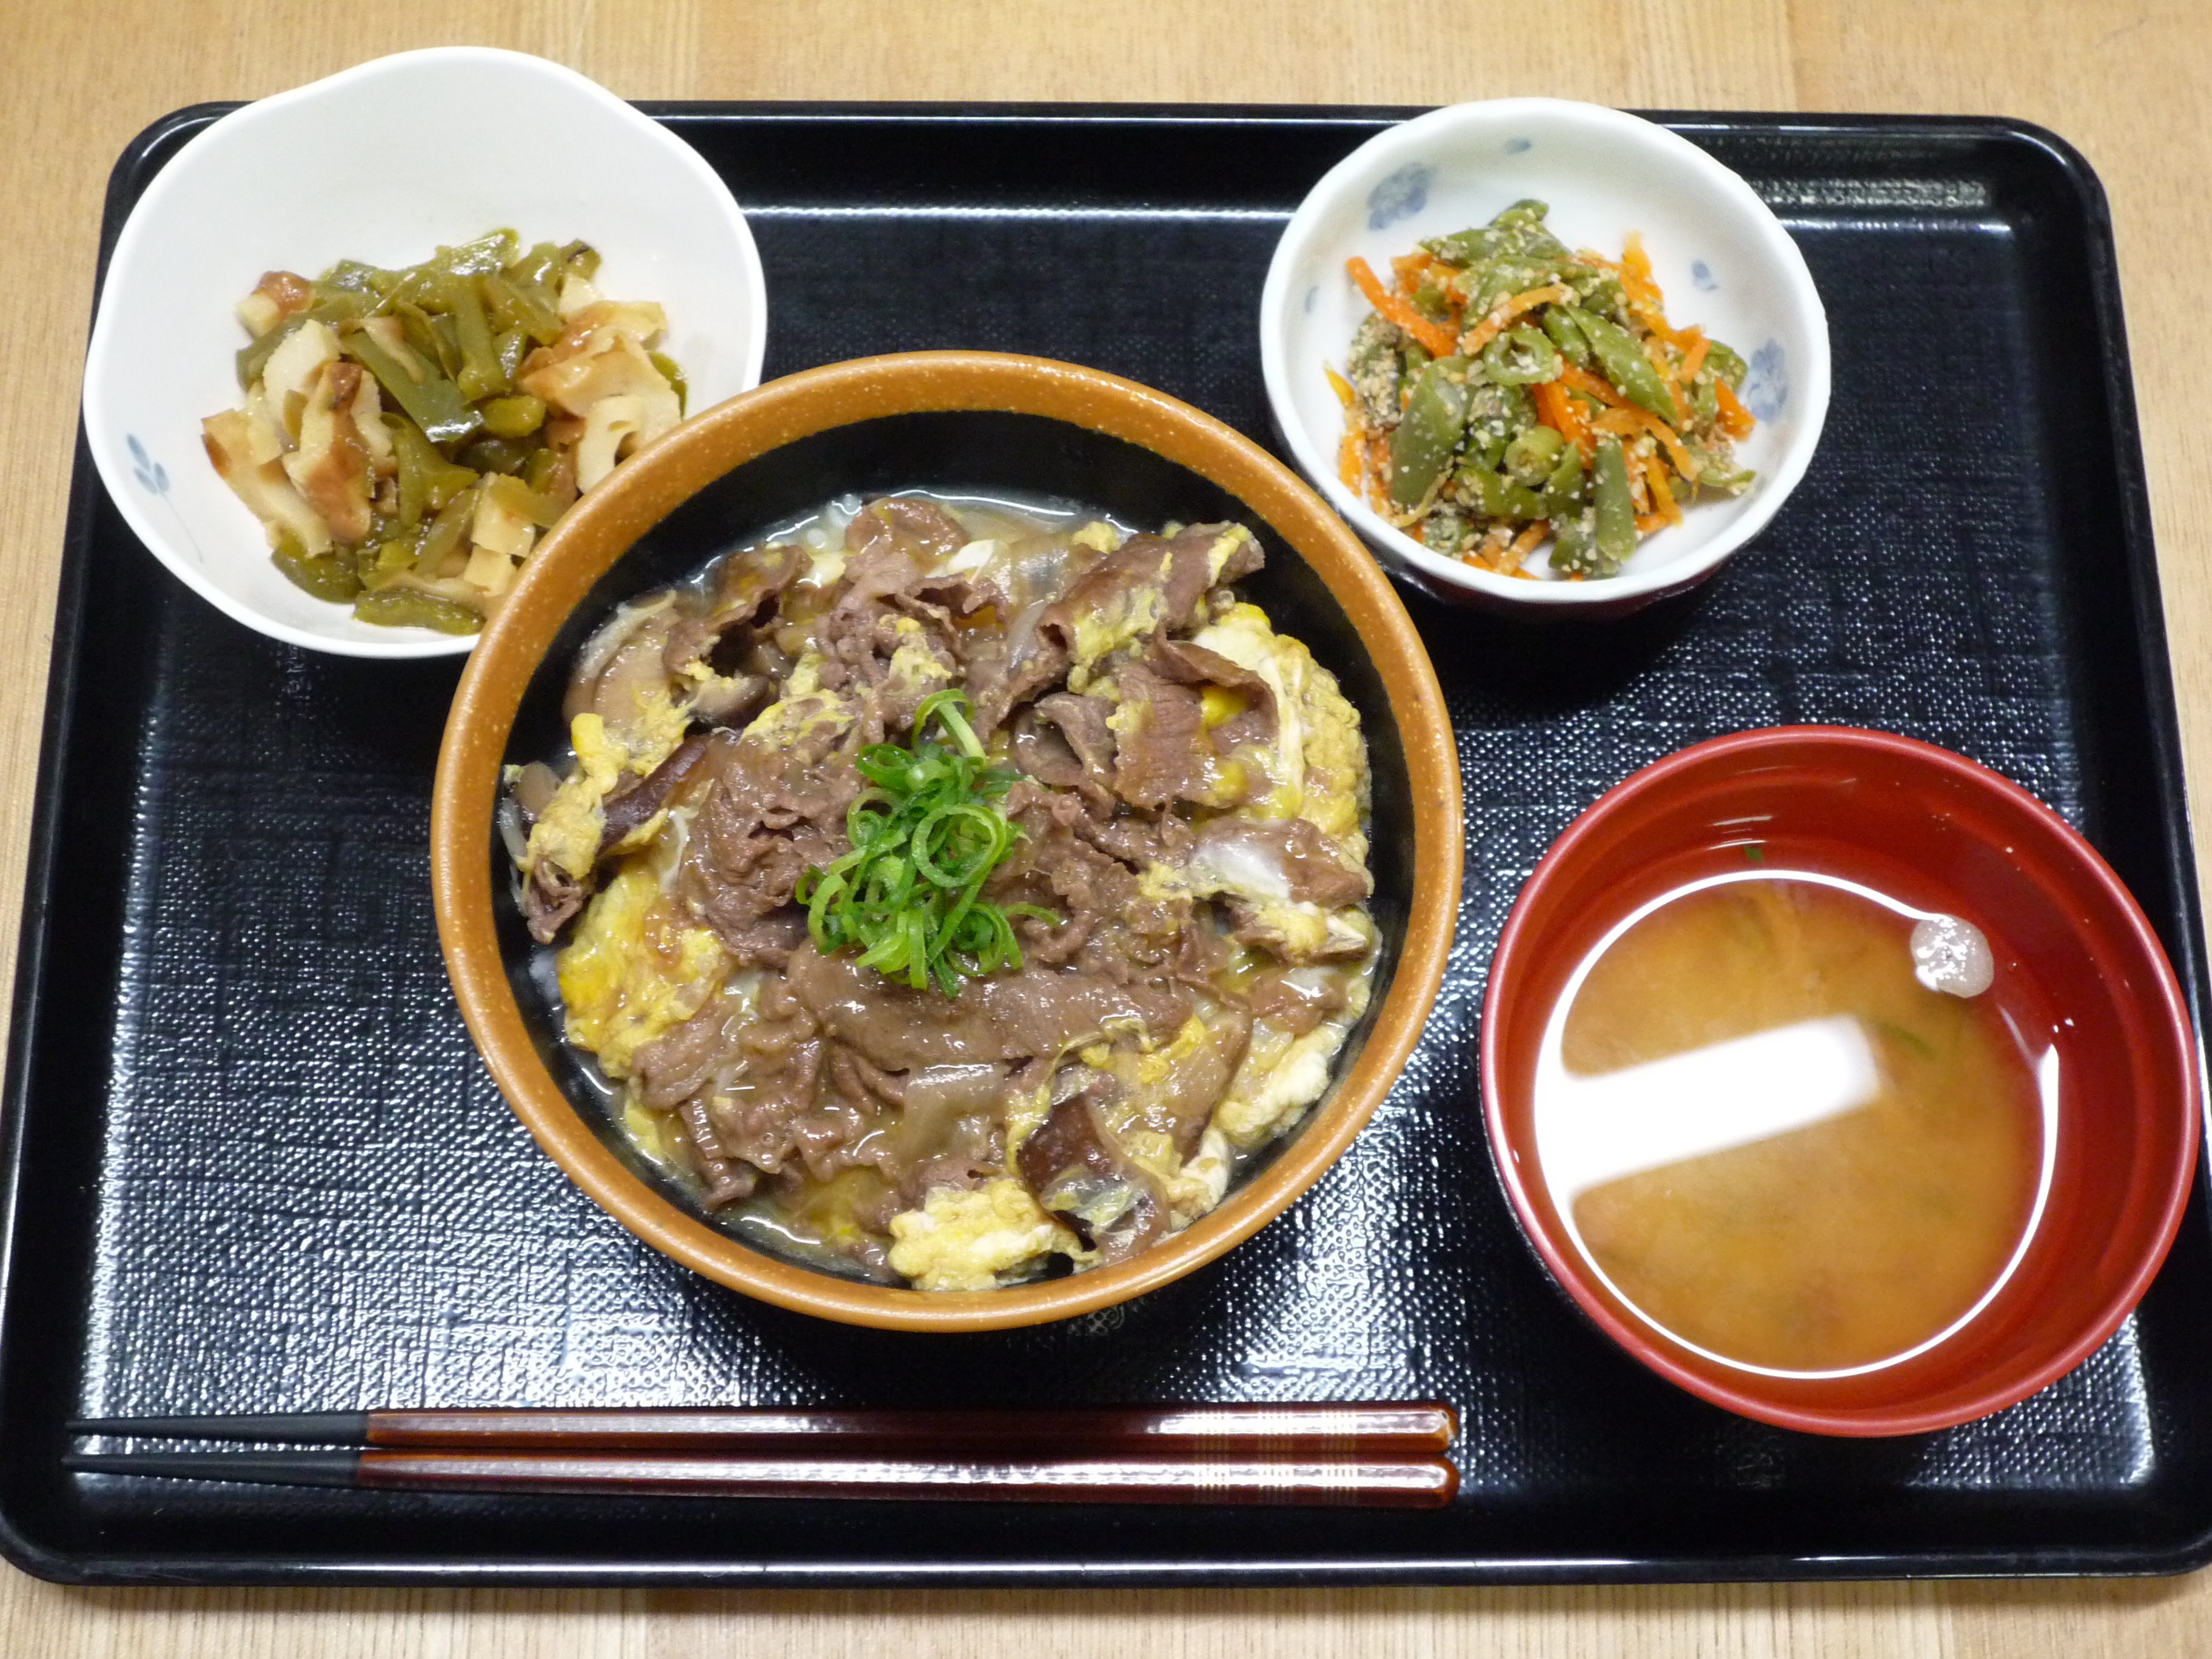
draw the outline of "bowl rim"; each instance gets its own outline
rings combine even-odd
[[[747,388],[757,385],[765,359],[767,301],[763,270],[748,221],[728,185],[693,147],[599,83],[564,64],[532,54],[490,46],[458,46],[420,48],[380,56],[240,106],[196,133],[141,191],[106,262],[82,376],[82,423],[88,434],[118,428],[106,402],[117,276],[143,258],[148,228],[167,197],[185,187],[193,149],[214,137],[216,152],[236,142],[250,142],[259,128],[332,94],[435,64],[478,64],[536,76],[599,107],[605,116],[647,142],[726,207],[739,252],[738,283],[759,324],[738,378]],[[281,621],[242,601],[209,579],[173,545],[161,520],[110,469],[115,459],[100,442],[88,442],[96,468],[113,504],[138,540],[182,583],[234,621],[284,643],[338,655],[398,661],[470,653],[481,635],[451,635],[421,628],[394,628],[390,640],[341,638]]]
[[[1259,324],[1263,379],[1274,424],[1301,471],[1364,538],[1407,563],[1410,580],[1435,582],[1454,592],[1560,617],[1654,599],[1696,585],[1766,527],[1802,480],[1819,445],[1831,398],[1832,364],[1826,310],[1800,247],[1743,178],[1677,132],[1629,112],[1577,100],[1534,96],[1465,101],[1433,109],[1378,132],[1343,158],[1312,186],[1283,230],[1263,284]],[[1674,161],[1691,177],[1738,210],[1777,261],[1795,307],[1807,316],[1814,351],[1793,391],[1802,413],[1796,441],[1753,488],[1746,512],[1701,548],[1650,570],[1585,582],[1534,582],[1488,572],[1433,553],[1389,523],[1346,487],[1296,417],[1284,343],[1293,264],[1304,256],[1325,211],[1378,161],[1410,160],[1454,141],[1469,126],[1532,120],[1575,124]]]
[[[833,363],[771,382],[695,417],[640,453],[570,514],[526,568],[464,670],[439,756],[432,805],[431,878],[441,947],[465,1021],[502,1093],[542,1147],[612,1217],[650,1245],[722,1285],[792,1310],[881,1329],[976,1332],[1039,1323],[1091,1312],[1164,1285],[1228,1251],[1289,1206],[1347,1147],[1394,1084],[1421,1034],[1443,976],[1456,920],[1463,845],[1455,747],[1435,670],[1401,599],[1357,539],[1297,475],[1236,430],[1168,395],[1097,369],[1036,357],[981,351],[913,352]],[[1414,869],[1406,937],[1361,1051],[1325,1104],[1257,1176],[1188,1228],[1125,1262],[1042,1283],[984,1291],[933,1292],[843,1279],[769,1255],[709,1225],[647,1186],[599,1138],[539,1060],[501,961],[492,905],[496,782],[514,718],[543,650],[574,606],[644,532],[706,484],[747,461],[811,434],[890,415],[974,410],[1036,415],[1065,421],[1146,447],[1222,487],[1309,562],[1345,611],[1372,658],[1400,729],[1413,793]]]
[[[1741,1415],[1801,1431],[1851,1437],[1895,1437],[1957,1426],[2013,1406],[2075,1370],[2111,1337],[2143,1296],[2166,1256],[2194,1190],[2204,1097],[2199,1042],[2183,990],[2155,932],[2125,884],[2085,837],[2053,809],[2011,779],[1954,751],[1900,734],[1842,725],[1798,724],[1726,733],[1688,746],[1633,772],[1587,807],[1546,851],[1516,898],[1493,953],[1481,1021],[1480,1072],[1492,1165],[1508,1196],[1522,1237],[1553,1279],[1597,1326],[1636,1359],[1692,1394]],[[1981,1385],[1948,1409],[1835,1407],[1782,1401],[1685,1364],[1650,1331],[1620,1316],[1595,1291],[1575,1251],[1541,1224],[1504,1120],[1504,1089],[1495,1038],[1500,1008],[1522,955],[1532,950],[1529,915],[1544,890],[1626,803],[1677,777],[1723,759],[1809,744],[1846,752],[1877,752],[1927,767],[2041,822],[2098,889],[2152,972],[2143,996],[2174,1048],[2186,1109],[2183,1155],[2174,1160],[2153,1212],[2158,1218],[2148,1245],[2081,1332],[2007,1382]]]

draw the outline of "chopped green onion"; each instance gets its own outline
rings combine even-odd
[[[945,689],[927,698],[915,714],[913,746],[872,744],[856,757],[856,768],[871,786],[848,809],[849,851],[825,867],[811,867],[799,882],[795,897],[807,908],[810,934],[820,951],[860,950],[861,964],[921,991],[933,984],[949,999],[967,979],[1023,967],[1023,957],[1010,920],[1018,915],[1058,922],[1055,914],[1036,905],[999,906],[979,896],[988,876],[1007,859],[1022,832],[994,803],[1012,786],[1014,772],[990,765],[967,717],[971,707],[962,691]],[[951,746],[924,735],[933,718]]]

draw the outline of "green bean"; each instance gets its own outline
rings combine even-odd
[[[442,446],[462,441],[481,428],[481,418],[467,407],[454,383],[426,365],[423,377],[418,380],[364,330],[356,326],[340,331],[340,349],[371,371],[387,394],[434,444]]]
[[[1470,465],[1461,470],[1456,481],[1462,499],[1474,506],[1485,517],[1524,522],[1544,516],[1542,504],[1535,491],[1485,468]]]
[[[1590,576],[1602,574],[1595,544],[1593,510],[1586,507],[1576,513],[1553,520],[1555,541],[1548,562],[1553,569],[1562,574]]]
[[[1533,483],[1549,476],[1566,446],[1561,435],[1552,428],[1536,424],[1518,434],[1507,447],[1503,459],[1506,470],[1520,483]]]
[[[1440,504],[1421,520],[1419,537],[1423,545],[1431,550],[1448,556],[1455,554],[1467,532],[1467,526],[1460,514],[1447,506]]]
[[[1604,374],[1626,399],[1671,424],[1679,418],[1668,386],[1633,338],[1618,325],[1580,307],[1570,307],[1575,322],[1589,342]]]
[[[478,613],[453,600],[406,587],[396,586],[362,594],[356,604],[354,615],[362,621],[384,626],[418,626],[452,635],[465,635],[481,631],[483,619]]]
[[[1565,357],[1577,367],[1585,369],[1591,368],[1594,361],[1590,346],[1567,307],[1557,303],[1541,307],[1541,325],[1546,334]]]
[[[1635,549],[1638,534],[1625,453],[1620,441],[1608,436],[1599,439],[1593,471],[1595,550],[1601,568],[1592,574],[1613,574]]]
[[[1578,510],[1583,503],[1584,471],[1581,450],[1575,445],[1564,443],[1561,453],[1544,483],[1541,495],[1545,517],[1557,520]]]
[[[1747,373],[1747,365],[1743,358],[1731,348],[1716,340],[1709,340],[1705,368],[1727,382],[1732,391],[1739,390]]]
[[[1405,507],[1418,505],[1443,474],[1465,428],[1468,398],[1463,380],[1453,378],[1466,374],[1465,359],[1448,358],[1431,362],[1419,371],[1403,416],[1391,439],[1393,498]]]
[[[1527,386],[1557,380],[1561,374],[1561,357],[1545,334],[1534,328],[1521,325],[1501,332],[1482,350],[1481,363],[1486,375],[1496,384],[1511,386]]]

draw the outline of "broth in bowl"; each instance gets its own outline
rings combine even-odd
[[[1638,908],[1590,953],[1555,1007],[1537,1067],[1534,1121],[1544,1177],[1579,1250],[1638,1316],[1714,1359],[1782,1373],[1828,1373],[1894,1364],[1940,1339],[1987,1304],[2019,1261],[2047,1188],[2057,1127],[2056,1049],[2033,1049],[2025,1033],[2049,1029],[2020,1011],[2017,974],[1996,975],[1990,948],[1970,922],[1922,912],[1836,876],[1779,870],[1705,878]]]

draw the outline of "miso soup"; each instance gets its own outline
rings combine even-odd
[[[1972,996],[1931,988],[1915,970],[1914,936],[1979,934],[1831,877],[1765,872],[1696,883],[1646,909],[1592,953],[1550,1019],[1534,1099],[1544,1181],[1587,1259],[1645,1319],[1715,1358],[1762,1370],[1820,1373],[1875,1366],[1915,1352],[1973,1313],[2015,1264],[2043,1191],[2057,1075],[2048,1031],[2008,1016],[2003,981]]]

